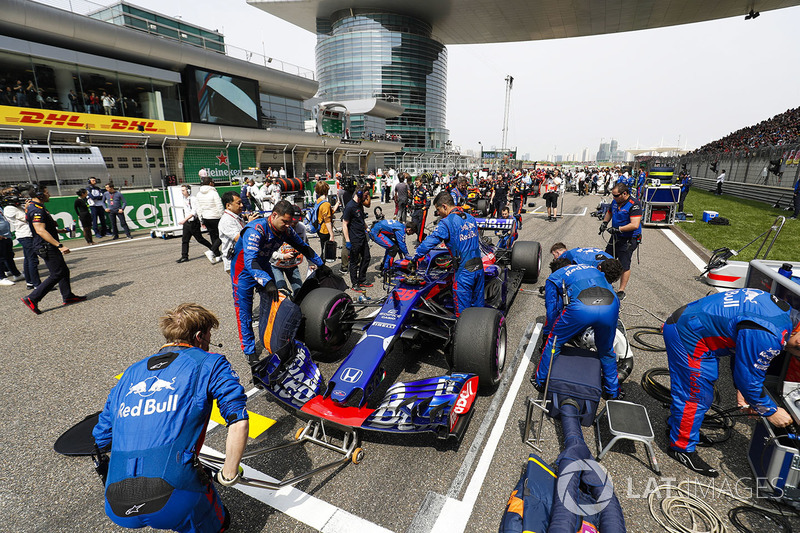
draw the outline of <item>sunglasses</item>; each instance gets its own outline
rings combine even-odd
[[[612,196],[615,198],[619,197],[623,194],[621,193],[617,193],[619,194],[612,193]]]

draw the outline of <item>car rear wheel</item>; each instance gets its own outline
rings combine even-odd
[[[495,387],[499,382],[505,365],[506,355],[506,331],[504,315],[496,309],[474,307],[463,310],[458,320],[453,341],[453,370],[476,374],[479,378],[479,387],[483,390],[489,390]]]
[[[515,271],[524,271],[523,280],[527,282],[534,282],[538,279],[541,268],[541,248],[539,243],[534,241],[518,241],[513,246],[511,256],[511,268]]]
[[[335,289],[325,287],[313,290],[302,300],[301,307],[302,313],[305,318],[304,340],[306,345],[311,351],[316,352],[316,358],[325,362],[330,362],[337,359],[339,350],[344,346],[348,339],[352,330],[352,324],[342,324],[340,320],[354,316],[353,304],[351,298],[345,293]]]

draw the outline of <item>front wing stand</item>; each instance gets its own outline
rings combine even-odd
[[[324,420],[313,419],[308,421],[305,426],[297,431],[294,441],[285,442],[271,447],[253,450],[243,453],[242,460],[303,444],[309,442],[330,450],[342,455],[342,458],[325,464],[291,478],[273,482],[245,477],[241,477],[238,484],[260,488],[275,490],[292,485],[309,478],[318,473],[350,463],[358,464],[363,460],[364,452],[359,445],[360,440],[355,428],[345,432],[341,445],[333,443],[333,438],[326,434]],[[212,470],[214,474],[221,469],[225,459],[224,454],[216,455],[201,452],[197,455],[200,463]]]

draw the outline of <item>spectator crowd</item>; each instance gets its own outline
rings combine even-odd
[[[731,133],[720,139],[704,145],[688,154],[711,155],[730,154],[747,157],[751,155],[760,148],[767,148],[800,142],[800,106],[785,112],[752,126],[746,127]]]

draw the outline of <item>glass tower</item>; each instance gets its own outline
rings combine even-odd
[[[431,37],[432,29],[428,23],[412,17],[383,12],[353,9],[335,12],[328,18],[317,18],[316,66],[319,85],[318,96],[327,101],[353,100],[366,98],[395,99],[406,109],[401,116],[386,119],[385,133],[400,136],[407,152],[439,151],[443,149],[450,133],[446,128],[446,73],[447,51],[445,46]],[[367,129],[367,122],[354,115],[352,136],[357,138],[363,133],[368,136],[370,131],[357,131],[358,126]]]

